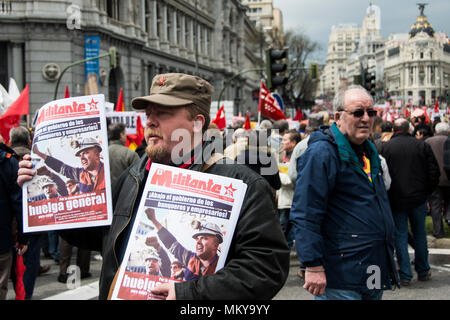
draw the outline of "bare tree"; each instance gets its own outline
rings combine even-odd
[[[289,100],[292,104],[297,106],[313,100],[313,94],[317,85],[318,81],[311,78],[309,67],[309,62],[316,51],[320,50],[320,45],[316,42],[311,40],[308,36],[301,32],[296,32],[289,30],[284,35],[285,44],[289,49],[288,83],[285,88],[284,98]]]

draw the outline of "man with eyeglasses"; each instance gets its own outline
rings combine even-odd
[[[383,179],[380,161],[376,148],[368,139],[376,111],[373,108],[373,100],[369,93],[361,86],[351,86],[338,92],[333,103],[335,123],[331,126],[322,126],[310,136],[308,149],[297,159],[297,168],[298,172],[291,215],[296,231],[295,240],[298,256],[305,266],[305,283],[303,287],[315,296],[317,300],[376,300],[381,299],[383,291],[398,283],[393,258],[395,228]]]

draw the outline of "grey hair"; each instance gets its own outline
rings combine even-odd
[[[13,146],[17,146],[22,145],[27,146],[29,142],[30,138],[30,133],[28,129],[22,126],[12,128],[9,134],[10,136],[10,144]]]
[[[368,96],[372,98],[371,94],[362,86],[360,85],[349,85],[351,86],[341,88],[336,94],[333,100],[333,109],[335,112],[344,111],[345,101],[345,94],[348,90],[353,89],[359,89],[364,91]]]
[[[435,127],[435,132],[436,134],[443,133],[448,133],[449,129],[450,131],[450,126],[445,122],[439,122]]]

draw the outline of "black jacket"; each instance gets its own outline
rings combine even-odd
[[[245,166],[236,164],[227,164],[220,160],[205,172],[244,180],[248,187],[229,251],[225,267],[212,276],[204,276],[197,280],[186,281],[175,285],[177,299],[211,299],[215,300],[224,299],[271,299],[283,286],[287,278],[289,270],[289,250],[283,235],[275,208],[271,198],[271,189],[266,180]],[[113,188],[113,200],[114,216],[110,228],[88,228],[81,230],[82,235],[76,230],[67,230],[60,233],[72,245],[102,251],[103,263],[100,280],[100,299],[106,299],[114,276],[120,263],[118,256],[123,249],[125,238],[131,227],[132,217],[139,205],[139,201],[148,173],[145,169],[148,159],[145,155],[139,162],[126,170],[121,176]],[[194,164],[188,169],[197,171],[201,170],[202,164]]]
[[[425,203],[428,196],[432,193],[439,183],[440,172],[439,167],[431,148],[428,144],[406,133],[400,132],[393,135],[391,139],[382,146],[381,153],[386,160],[392,180],[391,187],[388,192],[390,200],[391,207],[393,211],[413,208]]]
[[[0,143],[0,225],[0,254],[4,254],[10,252],[13,246],[14,242],[12,231],[12,225],[13,219],[17,219],[19,243],[23,244],[27,244],[27,237],[24,236],[22,232],[22,193],[21,189],[17,184],[18,161],[14,156],[14,151],[2,143]]]
[[[448,178],[450,181],[450,135],[446,140],[444,144],[443,157],[443,168],[447,176],[447,180]]]

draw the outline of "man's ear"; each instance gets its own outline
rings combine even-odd
[[[334,119],[336,123],[336,124],[339,128],[341,117],[341,112],[337,111],[334,114]]]
[[[203,115],[199,114],[194,119],[194,132],[202,132],[202,129],[205,123],[205,117]]]

